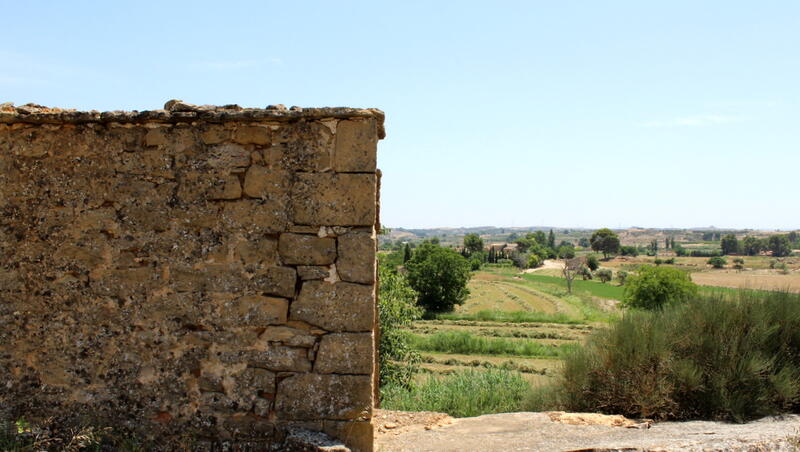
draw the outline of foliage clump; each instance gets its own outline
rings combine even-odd
[[[625,283],[625,291],[623,303],[626,307],[650,310],[658,310],[669,304],[687,301],[697,295],[698,289],[697,285],[692,282],[689,273],[670,267],[655,267],[646,265],[639,267],[636,275],[628,276]]]
[[[412,379],[417,370],[420,359],[420,354],[411,347],[409,333],[401,328],[411,324],[415,320],[421,317],[422,309],[416,305],[417,293],[412,289],[403,275],[398,274],[390,267],[386,265],[379,265],[379,288],[378,305],[380,328],[379,355],[380,365],[380,381],[381,385],[393,384],[402,387],[409,387]]]
[[[418,304],[429,312],[445,312],[452,311],[455,305],[463,304],[469,292],[466,286],[471,276],[471,265],[469,261],[457,252],[451,249],[442,247],[432,242],[423,242],[414,252],[413,256],[405,265],[408,275],[408,280],[411,286],[418,294]]]
[[[585,346],[567,356],[562,380],[549,400],[556,400],[568,410],[613,413],[636,418],[729,420],[740,422],[774,414],[800,411],[800,296],[795,294],[739,291],[732,296],[722,292],[708,294],[685,303],[668,305],[659,312],[632,310],[610,328],[597,330],[587,341]]]

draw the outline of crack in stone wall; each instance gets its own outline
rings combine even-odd
[[[321,431],[342,439],[354,450],[372,451],[371,409],[374,404],[377,193],[376,144],[383,135],[383,114],[379,110],[212,107],[169,101],[163,110],[148,112],[75,112],[32,105],[17,107],[0,103],[0,381],[0,415],[7,419],[52,417],[65,428],[81,424],[113,427],[169,448],[187,444],[202,450],[222,441],[258,448],[278,444],[292,427]]]

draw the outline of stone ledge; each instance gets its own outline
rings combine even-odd
[[[385,138],[384,120],[385,116],[381,109],[362,109],[339,107],[305,108],[297,107],[287,108],[283,105],[269,106],[265,108],[243,108],[237,105],[214,106],[208,105],[199,106],[176,100],[170,100],[165,104],[164,109],[137,111],[82,111],[47,107],[35,104],[27,104],[16,108],[13,103],[0,103],[0,123],[58,124],[63,123],[182,123],[198,121],[218,122],[237,121],[276,121],[283,122],[304,119],[326,119],[375,118],[378,125],[378,135],[380,139]]]

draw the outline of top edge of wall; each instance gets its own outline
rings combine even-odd
[[[66,123],[184,123],[198,121],[218,122],[239,121],[290,121],[304,119],[324,119],[375,118],[378,123],[379,138],[384,138],[384,112],[375,108],[363,109],[340,107],[305,108],[295,106],[288,108],[283,105],[271,105],[264,108],[244,108],[234,104],[220,106],[204,105],[200,106],[177,100],[169,100],[162,109],[141,111],[82,111],[47,107],[35,104],[28,104],[16,107],[11,103],[0,103],[0,123],[60,124]]]

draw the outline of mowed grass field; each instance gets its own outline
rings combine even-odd
[[[417,321],[408,329],[412,335],[414,347],[422,353],[422,371],[417,377],[420,382],[432,375],[447,375],[463,370],[505,369],[518,372],[533,385],[543,384],[560,373],[561,357],[595,329],[618,315],[617,305],[622,296],[622,287],[591,281],[575,280],[572,294],[568,294],[563,278],[534,274],[521,274],[514,268],[491,268],[474,273],[469,285],[470,297],[453,314],[441,315],[438,319]]]

